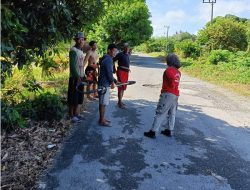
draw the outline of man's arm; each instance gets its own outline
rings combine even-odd
[[[120,55],[120,53],[118,53],[113,59],[113,72],[115,75],[116,71],[115,62],[119,59]]]
[[[91,55],[91,51],[89,50],[86,55],[83,63],[83,66],[84,68],[89,59]]]

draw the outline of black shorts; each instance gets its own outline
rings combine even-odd
[[[76,89],[78,82],[78,78],[76,77],[71,77],[69,78],[68,91],[68,97],[67,101],[69,105],[77,106],[78,104],[82,104],[83,102],[84,97],[83,93],[78,92]],[[84,88],[80,89],[83,90],[84,90]]]

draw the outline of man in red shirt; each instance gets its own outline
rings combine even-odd
[[[178,58],[175,54],[169,54],[166,59],[167,64],[168,66],[164,72],[163,77],[163,82],[159,101],[157,107],[153,125],[150,131],[146,132],[144,132],[144,136],[150,137],[151,138],[155,138],[155,134],[159,129],[163,123],[167,118],[166,126],[165,130],[161,131],[161,134],[171,137],[172,136],[175,122],[175,117],[178,104],[179,90],[179,83],[181,75],[180,71],[178,70],[181,66],[181,64]]]

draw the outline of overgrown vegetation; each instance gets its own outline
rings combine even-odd
[[[61,120],[64,111],[62,103],[65,101],[67,86],[68,51],[74,35],[77,31],[83,31],[87,37],[88,41],[93,40],[97,41],[100,55],[105,52],[108,43],[113,42],[119,44],[126,41],[136,45],[148,39],[152,33],[152,28],[149,20],[150,14],[144,0],[137,1],[133,0],[104,0],[100,1],[92,0],[67,1],[69,0],[44,1],[34,2],[29,0],[25,1],[12,1],[3,1],[1,9],[2,13],[1,72],[1,81],[2,87],[1,91],[2,113],[2,129],[14,129],[20,127],[26,127],[27,121],[34,120]],[[113,14],[114,10],[118,14]]]
[[[224,17],[218,17],[213,20],[213,23],[208,22],[203,29],[199,31],[197,36],[195,36],[186,32],[180,32],[168,38],[165,37],[153,38],[135,48],[135,51],[144,52],[150,53],[151,55],[156,55],[162,58],[162,53],[151,53],[149,52],[164,52],[165,56],[168,53],[176,53],[181,57],[183,64],[182,70],[194,76],[222,85],[235,91],[247,96],[250,96],[250,20],[248,19],[240,18],[233,15],[227,15]]]

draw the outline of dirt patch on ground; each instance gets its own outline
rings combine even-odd
[[[23,129],[18,129],[9,133],[2,131],[1,138],[1,189],[16,189],[20,190],[25,189],[36,189],[37,187],[36,181],[38,180],[43,171],[49,167],[52,164],[53,158],[60,147],[63,139],[66,135],[70,128],[70,124],[69,120],[62,120],[59,122],[30,122],[28,127]]]

